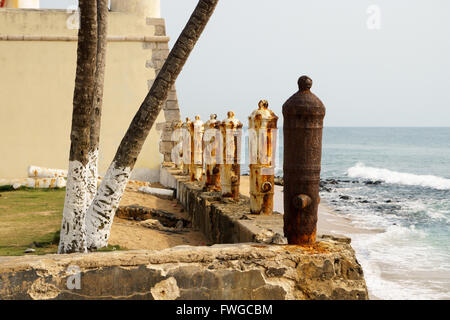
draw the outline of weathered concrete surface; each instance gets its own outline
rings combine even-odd
[[[0,299],[210,299],[367,299],[368,295],[362,269],[356,260],[353,250],[345,240],[322,239],[315,247],[249,244],[229,245],[217,245],[210,247],[178,247],[161,251],[134,251],[86,254],[15,257],[0,258]]]
[[[170,167],[162,167],[160,171],[161,173],[161,183],[168,187],[176,189],[177,199],[184,207],[191,217],[193,227],[197,228],[205,234],[212,243],[240,243],[253,242],[271,244],[287,244],[287,240],[283,235],[283,215],[275,213],[271,216],[263,215],[252,215],[250,211],[250,198],[241,195],[239,203],[231,200],[222,199],[220,192],[204,192],[202,183],[196,182],[192,182],[178,170]]]
[[[369,299],[362,269],[350,244],[350,239],[323,235],[317,237],[318,243],[313,246],[288,246],[282,232],[283,224],[282,215],[262,216],[250,215],[249,198],[241,197],[240,201],[221,200],[220,194],[203,192],[203,184],[189,182],[189,177],[178,175],[181,171],[162,167],[163,181],[176,190],[178,199],[189,213],[193,226],[199,229],[214,243],[223,243],[209,247],[192,247],[186,246],[158,251],[135,251],[66,255],[33,256],[0,258],[0,299],[175,299],[186,300],[209,299],[263,300],[276,299]]]

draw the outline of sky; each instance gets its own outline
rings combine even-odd
[[[450,0],[314,0],[220,0],[218,7],[177,81],[178,96],[183,118],[187,116],[192,117],[197,114],[206,120],[211,112],[224,119],[228,110],[233,110],[241,121],[246,123],[248,115],[256,108],[259,100],[266,99],[276,114],[282,118],[282,105],[297,89],[297,79],[302,75],[309,75],[314,81],[312,90],[324,103],[327,109],[325,126],[450,126]],[[162,16],[166,19],[167,31],[173,45],[196,5],[198,0],[161,0]],[[78,2],[74,0],[41,0],[41,8],[65,8]]]

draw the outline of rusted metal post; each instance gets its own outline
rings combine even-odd
[[[192,151],[191,157],[190,172],[191,181],[201,181],[203,176],[203,143],[204,125],[203,121],[200,120],[200,116],[196,116],[194,121],[190,123],[190,131]]]
[[[261,100],[258,105],[258,109],[253,112],[249,118],[249,128],[250,182],[250,208],[252,214],[262,214],[269,215],[273,213],[274,181],[274,173],[277,127],[278,117],[268,108],[269,104],[266,100]]]
[[[183,143],[182,150],[183,174],[185,175],[189,175],[190,174],[191,154],[191,148],[192,150],[191,141],[191,137],[189,127],[190,129],[191,122],[189,118],[186,118],[186,120],[182,125],[182,139]]]
[[[237,202],[240,198],[239,188],[240,186],[240,162],[241,152],[242,124],[235,116],[234,112],[231,111],[227,113],[228,117],[220,125],[223,142],[223,160],[224,162],[221,167],[221,188],[222,196],[226,198],[231,198]]]
[[[311,92],[312,81],[309,77],[303,76],[298,80],[299,91],[287,100],[283,106],[284,128],[284,232],[289,244],[305,245],[315,243],[318,215],[318,208],[320,200],[319,191],[321,164],[323,120],[326,110],[320,99]]]
[[[220,168],[220,162],[218,161],[218,157],[220,150],[220,122],[217,118],[217,114],[212,114],[209,119],[205,124],[205,131],[204,138],[205,146],[204,153],[206,173],[205,189],[208,191],[221,191]]]

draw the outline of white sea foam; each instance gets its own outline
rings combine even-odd
[[[347,171],[348,176],[354,178],[361,178],[375,180],[380,180],[386,182],[386,183],[428,187],[440,190],[450,190],[450,179],[447,179],[431,175],[419,175],[408,173],[397,172],[382,168],[368,167],[361,163],[357,163],[354,167],[349,168]]]
[[[448,253],[430,246],[426,240],[427,236],[425,232],[414,227],[391,226],[384,232],[373,235],[367,234],[352,234],[352,244],[363,267],[369,291],[373,296],[383,299],[450,299],[449,293],[446,289],[450,282],[446,279],[442,279],[443,275],[448,272],[450,266]]]

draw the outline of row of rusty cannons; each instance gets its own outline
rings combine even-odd
[[[189,175],[191,181],[204,181],[206,190],[220,192],[224,198],[230,198],[237,201],[240,197],[240,176],[242,131],[243,125],[231,110],[223,121],[219,121],[214,113],[206,123],[201,122],[199,115],[192,122],[188,117],[184,123],[180,122],[176,125],[173,140],[180,142],[172,153],[175,162],[185,175]],[[276,148],[276,133],[278,117],[268,108],[268,101],[262,100],[256,110],[249,117],[250,192],[251,198],[250,205],[252,214],[273,214],[275,152]]]
[[[325,108],[322,102],[311,92],[312,80],[304,75],[298,80],[299,91],[286,101],[283,107],[284,124],[283,128],[284,154],[283,162],[284,182],[284,232],[290,244],[311,244],[315,242],[318,214],[321,161],[323,120],[325,115]],[[188,117],[184,123],[180,121],[175,127],[173,138],[178,144],[172,151],[173,162],[193,181],[204,181],[206,191],[220,191],[223,197],[239,201],[242,124],[230,110],[225,120],[221,121],[217,120],[217,115],[214,115],[204,124],[197,115],[192,122]],[[262,214],[269,215],[273,213],[274,183],[277,131],[278,118],[268,107],[268,101],[261,100],[257,109],[249,117],[250,207],[252,214]]]

